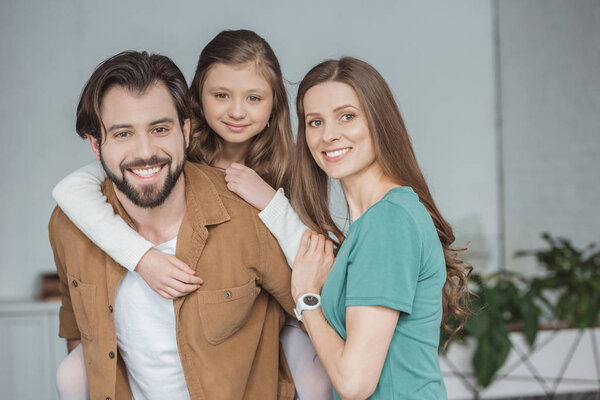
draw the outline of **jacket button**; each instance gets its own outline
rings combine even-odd
[[[110,353],[108,354],[110,359],[113,359],[115,356],[114,352],[110,351],[112,352],[108,352]]]
[[[111,314],[113,312],[113,308],[112,305],[110,305],[109,304],[108,309]]]
[[[226,290],[225,293],[225,297],[228,299],[232,297],[232,292],[230,290]]]
[[[72,284],[75,288],[76,287],[78,286],[78,283],[74,280],[73,279]]]

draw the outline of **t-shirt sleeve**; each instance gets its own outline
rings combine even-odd
[[[385,306],[409,314],[411,313],[421,264],[422,250],[421,235],[416,222],[410,212],[401,206],[384,201],[377,204],[357,221],[360,225],[356,227],[357,231],[349,256],[347,275],[346,306]]]

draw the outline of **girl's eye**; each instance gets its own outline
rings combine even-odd
[[[341,118],[344,121],[348,121],[354,118],[355,116],[355,114],[350,113],[346,113],[342,115]]]
[[[256,96],[248,96],[249,97],[247,99],[251,102],[257,102],[261,100],[262,99]]]
[[[314,128],[318,127],[322,125],[322,121],[317,119],[315,120],[309,121],[308,124],[309,126]]]
[[[227,99],[228,97],[228,95],[224,93],[219,93],[215,94],[215,96],[217,99]]]

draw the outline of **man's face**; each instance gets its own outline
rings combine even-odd
[[[187,118],[182,128],[179,123],[176,107],[167,88],[161,83],[151,86],[142,94],[133,93],[122,86],[113,86],[106,91],[103,97],[100,112],[103,125],[102,143],[88,135],[90,141],[97,158],[100,159],[107,174],[117,188],[121,192],[138,207],[151,208],[161,205],[169,195],[179,178],[185,161],[185,150],[188,145],[190,122]]]

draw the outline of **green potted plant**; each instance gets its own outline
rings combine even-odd
[[[575,248],[569,240],[562,238],[554,238],[545,232],[541,238],[548,244],[548,248],[516,252],[517,257],[534,256],[544,271],[543,277],[528,278],[514,272],[503,271],[487,276],[473,274],[471,280],[474,293],[470,299],[473,312],[471,318],[466,322],[463,334],[459,337],[471,336],[475,342],[475,348],[471,361],[477,384],[484,389],[492,383],[496,374],[505,363],[512,347],[509,332],[521,331],[530,346],[534,345],[542,319],[557,322],[556,326],[583,328],[597,326],[600,318],[600,253],[593,244],[581,250]],[[441,344],[445,343],[447,335],[443,334]]]

